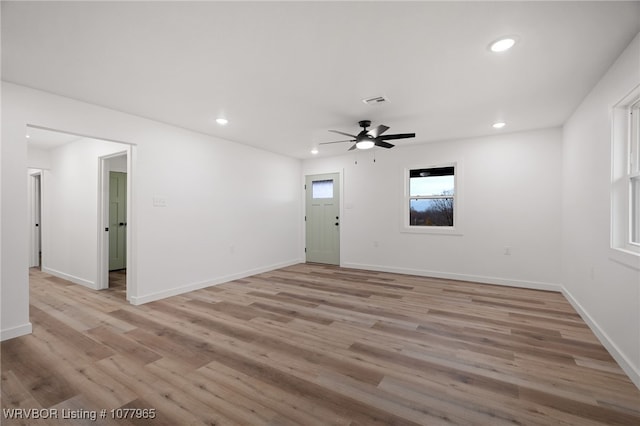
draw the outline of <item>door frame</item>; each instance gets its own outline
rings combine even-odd
[[[109,175],[110,169],[108,161],[115,157],[126,156],[127,160],[127,197],[126,195],[127,209],[126,258],[127,269],[126,282],[126,299],[129,300],[133,290],[133,286],[135,282],[133,279],[135,269],[133,243],[134,239],[132,230],[135,226],[133,205],[132,201],[133,197],[133,169],[132,164],[133,146],[130,145],[125,147],[122,151],[99,157],[98,176],[99,193],[98,202],[98,260],[97,289],[107,289],[109,286],[109,235],[107,230],[109,227],[109,188],[110,182]]]
[[[42,203],[43,199],[42,194],[43,176],[44,174],[42,169],[30,169],[32,170],[29,174],[29,206],[30,228],[30,250],[29,267],[42,267],[42,260],[40,256],[42,249]]]
[[[306,263],[306,249],[307,245],[306,224],[307,211],[306,188],[306,183],[309,177],[310,178],[337,174],[339,179],[339,192],[338,196],[340,223],[338,231],[339,261],[339,266],[342,266],[342,256],[343,252],[342,245],[342,232],[344,221],[344,206],[343,202],[344,192],[344,170],[339,170],[337,171],[330,171],[314,173],[308,173],[303,176],[303,194],[302,198],[303,208],[303,237],[302,258]]]

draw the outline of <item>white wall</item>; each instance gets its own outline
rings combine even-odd
[[[127,150],[127,145],[87,138],[83,138],[49,151],[50,168],[43,171],[42,246],[43,252],[42,269],[46,272],[92,288],[97,288],[98,270],[98,230],[100,225],[98,208],[99,190],[99,157]]]
[[[345,266],[546,289],[560,290],[560,222],[561,132],[560,128],[403,147],[376,151],[376,163],[372,162],[372,151],[335,157],[309,160],[303,163],[304,175],[342,171],[343,187],[341,234],[341,263]],[[401,233],[403,209],[403,170],[408,167],[425,167],[458,161],[461,224],[463,236]],[[510,248],[511,255],[504,255],[505,246]],[[353,164],[357,154],[358,164]]]
[[[2,282],[0,290],[2,339],[28,333],[30,329],[28,314],[28,249],[27,196],[24,177],[27,166],[27,150],[24,138],[26,125],[30,124],[87,136],[133,144],[132,153],[133,216],[129,221],[135,267],[129,265],[128,284],[133,286],[131,302],[139,303],[301,261],[302,213],[300,187],[301,161],[130,115],[12,84],[2,82],[2,142],[1,153],[2,213]],[[164,198],[167,207],[154,207],[153,198]]]
[[[27,143],[27,161],[28,167],[36,169],[49,169],[51,166],[50,151],[41,149],[30,146]]]
[[[640,34],[635,39],[586,98],[564,126],[563,161],[563,198],[562,243],[563,264],[562,281],[566,289],[566,294],[635,383],[640,387],[640,258],[629,256],[625,258],[610,247],[611,135],[611,117],[612,107],[640,83]]]
[[[24,106],[9,109],[6,101],[9,90],[2,86],[0,165],[1,202],[0,225],[2,231],[0,249],[1,254],[0,279],[0,339],[3,340],[32,332],[29,320],[28,301],[28,278],[29,223],[27,189],[25,178],[27,159],[26,144],[24,138],[24,124],[15,126],[9,125],[25,112]]]
[[[106,166],[108,167],[109,171],[127,173],[127,155],[120,155],[115,157],[109,158],[106,162]]]
[[[212,282],[219,282],[286,265],[299,262],[301,253],[300,161],[237,144],[201,137],[192,141],[189,149],[177,149],[171,139],[157,140],[154,146],[139,146],[136,177],[138,183],[137,227],[141,236],[138,241],[138,264],[149,266],[139,270],[139,302],[201,287]],[[167,207],[154,207],[153,198],[165,200]],[[142,175],[154,176],[143,180],[137,178]]]

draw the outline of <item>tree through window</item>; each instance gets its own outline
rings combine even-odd
[[[455,166],[446,166],[444,167],[436,167],[416,169],[410,169],[409,174],[409,226],[440,227],[454,227],[455,189]]]

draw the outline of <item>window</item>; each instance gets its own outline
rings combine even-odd
[[[312,182],[312,199],[320,199],[333,198],[333,180],[320,180]]]
[[[631,178],[631,244],[640,245],[640,174],[632,177]]]
[[[442,233],[451,233],[458,225],[457,221],[459,205],[457,201],[459,196],[457,187],[456,164],[447,164],[436,166],[406,169],[405,174],[404,227],[406,231]]]
[[[638,86],[613,108],[612,157],[611,216],[611,247],[626,256],[631,255],[634,259],[631,264],[637,264],[640,253],[640,86]]]
[[[445,167],[418,169],[412,169],[409,173],[409,192],[410,196],[409,203],[410,216],[409,221],[410,226],[454,226],[454,201],[455,189],[454,166]]]
[[[629,201],[630,206],[629,210],[630,214],[630,244],[640,246],[640,100],[632,105],[629,112],[630,125],[629,146],[629,162],[628,167],[629,171],[628,175],[630,200]]]

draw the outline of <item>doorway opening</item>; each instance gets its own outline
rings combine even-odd
[[[117,141],[95,138],[27,124],[27,150],[29,173],[29,208],[31,225],[30,244],[30,267],[40,266],[42,272],[95,290],[118,288],[118,293],[128,300],[132,288],[131,271],[135,264],[132,260],[132,251],[130,247],[132,222],[132,157],[135,151],[134,145]],[[109,266],[109,229],[110,207],[112,203],[118,205],[115,229],[117,244],[111,251],[115,251],[119,264]],[[112,175],[118,181],[114,184],[116,201],[109,199]],[[113,271],[110,286],[109,271]],[[116,232],[118,227],[122,228],[121,232]]]
[[[104,227],[107,247],[101,259],[102,263],[107,262],[107,270],[106,287],[115,293],[122,295],[126,298],[127,268],[128,189],[128,156],[126,151],[110,155],[101,158],[101,174],[103,182],[101,195],[103,210],[103,221],[107,224]]]
[[[43,171],[39,169],[29,169],[29,185],[28,189],[30,224],[30,252],[29,267],[34,268],[41,269],[42,261],[42,236],[41,232],[42,226],[41,222],[42,214],[42,177]]]
[[[99,289],[107,289],[116,294],[128,299],[127,275],[129,251],[128,243],[130,239],[129,233],[130,197],[130,184],[129,173],[130,167],[129,150],[115,153],[100,157],[100,205],[99,209],[101,214],[99,264]]]

